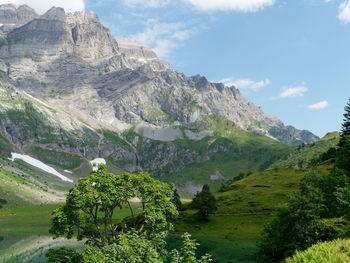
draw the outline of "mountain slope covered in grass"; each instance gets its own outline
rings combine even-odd
[[[307,144],[302,144],[298,146],[295,146],[295,149],[273,164],[272,167],[304,167],[310,165],[313,160],[317,158],[322,154],[327,152],[331,148],[336,148],[339,142],[340,134],[337,132],[332,132],[327,134],[322,138],[319,141]]]

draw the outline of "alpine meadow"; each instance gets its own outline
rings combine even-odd
[[[350,2],[344,0],[330,1],[234,0],[209,1],[183,0],[109,0],[103,1],[81,0],[27,0],[0,1],[0,263],[261,263],[350,262],[350,65],[349,44]]]

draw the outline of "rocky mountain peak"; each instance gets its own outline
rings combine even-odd
[[[64,22],[66,21],[66,14],[63,8],[57,7],[53,7],[50,9],[44,14],[40,17],[40,19],[55,20],[61,21]]]
[[[157,71],[162,71],[170,69],[170,65],[165,61],[160,60],[154,51],[150,48],[139,42],[135,40],[129,39],[122,39],[117,40],[120,52],[123,54],[131,67],[132,68],[136,68],[145,64],[148,64],[152,70]]]
[[[224,119],[233,123],[237,128],[266,135],[291,144],[314,141],[318,139],[312,133],[285,126],[282,121],[263,112],[261,108],[246,100],[236,87],[227,87],[220,83],[214,83],[199,75],[189,77],[172,69],[168,63],[159,59],[152,49],[136,41],[128,39],[116,40],[110,30],[102,25],[97,15],[92,12],[83,12],[67,13],[61,8],[53,7],[40,17],[33,10],[25,6],[17,8],[12,5],[0,6],[0,18],[22,22],[32,17],[33,19],[22,25],[0,33],[0,68],[17,88],[24,90],[33,96],[49,100],[52,96],[55,105],[68,105],[83,115],[93,119],[92,123],[100,123],[102,127],[108,123],[108,128],[119,130],[120,122],[130,125],[146,124],[156,128],[176,125],[201,131],[214,129],[213,118]],[[82,98],[81,93],[88,94],[88,98]],[[57,98],[54,94],[66,94]]]
[[[96,14],[92,12],[77,12],[73,14],[70,13],[66,14],[63,8],[53,7],[41,16],[27,16],[27,23],[7,30],[3,30],[3,39],[0,43],[0,53],[2,58],[25,57],[31,57],[39,61],[55,60],[67,56],[73,55],[86,61],[95,62],[102,59],[107,59],[118,54],[118,45],[111,32],[101,24]],[[17,13],[25,9],[25,7],[14,9],[15,7],[11,5],[4,8],[3,17],[8,17],[9,9],[13,17],[17,17]],[[22,19],[22,22],[26,20]]]
[[[17,26],[22,25],[32,20],[38,16],[34,9],[33,9],[27,5],[22,5],[17,7],[16,5],[10,4],[2,4],[4,5],[0,5],[0,23],[4,25],[8,25]]]
[[[80,11],[72,13],[67,13],[66,18],[67,16],[67,24],[69,25],[86,24],[95,23],[100,24],[100,21],[97,14],[94,12],[90,11],[84,12],[78,12]]]

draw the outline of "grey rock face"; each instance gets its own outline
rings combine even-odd
[[[210,131],[214,129],[207,120],[208,116],[219,116],[235,123],[237,128],[262,134],[290,144],[316,141],[318,137],[307,131],[301,131],[290,126],[286,126],[277,118],[265,114],[260,107],[246,100],[236,87],[226,87],[220,83],[213,83],[198,75],[189,77],[172,69],[168,63],[159,59],[151,49],[135,41],[125,39],[115,40],[111,32],[101,24],[96,14],[91,12],[66,14],[62,8],[52,8],[40,17],[31,8],[24,6],[17,8],[11,5],[2,5],[0,9],[0,20],[14,22],[17,27],[3,31],[0,37],[0,69],[6,73],[9,80],[14,86],[60,109],[65,110],[59,105],[69,105],[69,114],[77,114],[93,126],[107,128],[121,133],[120,126],[137,125],[149,126],[154,128],[144,127],[145,137],[156,139],[167,141],[170,137],[174,140],[182,136],[181,132],[172,133],[162,132],[169,126],[180,126],[201,131]],[[188,132],[188,137],[196,138],[196,136]],[[175,131],[170,127],[168,131]]]
[[[35,9],[33,9],[26,5],[22,5],[18,7],[12,4],[7,4],[3,5],[0,5],[0,24],[4,25],[8,25],[17,26],[22,25],[32,20],[38,16],[34,10]]]

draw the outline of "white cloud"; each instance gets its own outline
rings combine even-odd
[[[60,7],[64,8],[66,12],[84,11],[85,9],[85,5],[83,0],[0,0],[0,4],[7,4],[11,3],[17,5],[21,5],[26,4],[31,7],[35,9],[39,14],[43,14],[44,13],[53,6]]]
[[[256,91],[263,87],[267,86],[270,84],[270,80],[268,79],[259,81],[255,81],[251,79],[247,78],[243,78],[234,80],[234,79],[230,77],[231,78],[226,78],[219,81],[227,86],[234,86],[239,89],[244,90],[250,89],[251,90]]]
[[[346,23],[349,23],[350,21],[350,1],[347,0],[340,5],[339,10],[338,18],[342,21]]]
[[[276,0],[185,0],[200,10],[205,11],[229,11],[252,12],[256,12],[262,9],[267,6],[271,6],[275,4]]]
[[[300,97],[304,96],[304,92],[305,94],[308,90],[308,88],[304,86],[298,86],[294,87],[285,87],[281,88],[284,90],[276,97],[271,97],[271,99],[276,99],[291,98]]]
[[[327,101],[321,101],[319,102],[308,106],[309,109],[323,109],[327,107],[329,105]]]
[[[129,6],[140,6],[140,5],[144,7],[154,8],[163,7],[169,4],[170,2],[170,0],[123,0],[124,4],[128,5]]]
[[[161,23],[153,19],[149,19],[146,24],[146,28],[144,31],[134,35],[130,37],[135,39],[144,44],[151,47],[157,54],[161,58],[165,58],[169,57],[171,51],[176,48],[180,46],[182,42],[188,39],[196,31],[186,28],[186,24],[180,23]]]

